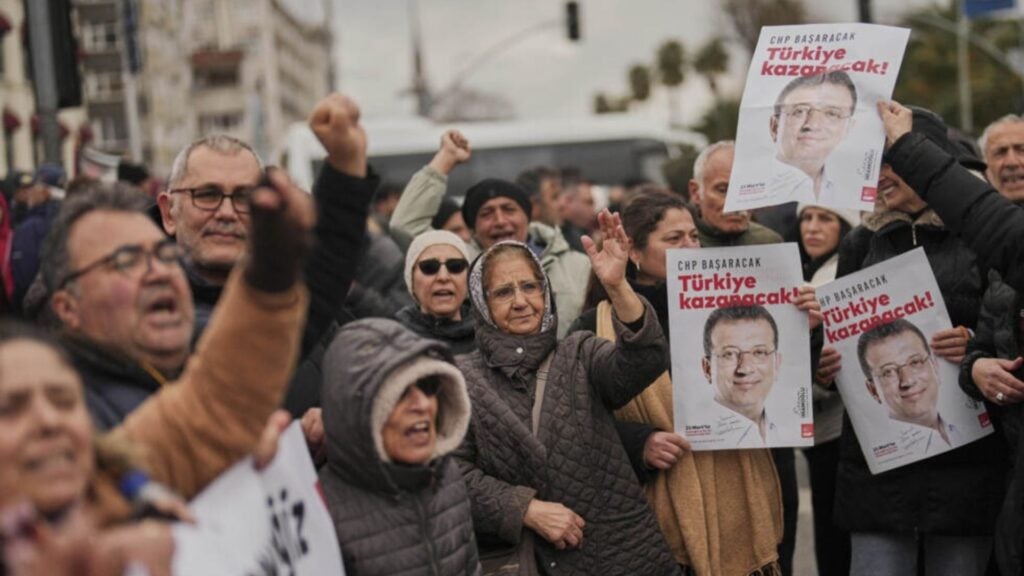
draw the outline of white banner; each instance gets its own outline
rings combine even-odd
[[[885,133],[875,103],[891,98],[910,30],[869,24],[813,24],[815,25],[763,27],[749,70],[740,109],[735,156],[725,207],[726,213],[797,201],[850,209],[871,210],[875,201]]]
[[[695,450],[709,450],[813,445],[813,433],[808,316],[792,304],[803,281],[797,245],[792,243],[760,246],[668,250],[667,261],[675,431],[688,439]]]
[[[281,437],[277,456],[264,471],[256,471],[251,457],[244,459],[222,475],[191,502],[190,507],[197,519],[197,525],[177,524],[174,528],[175,550],[172,567],[176,576],[260,576],[283,575],[298,576],[345,575],[333,522],[318,489],[318,480],[298,422],[294,422]]]
[[[935,278],[923,249],[919,248],[824,285],[817,292],[825,318],[825,342],[842,353],[842,367],[836,381],[870,471],[876,474],[934,456],[984,437],[993,431],[988,414],[983,405],[964,394],[958,386],[959,366],[934,355],[929,343],[935,332],[952,327]]]

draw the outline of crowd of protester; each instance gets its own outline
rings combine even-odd
[[[192,521],[186,503],[240,458],[253,453],[261,466],[273,459],[279,434],[292,418],[300,419],[348,574],[571,574],[792,575],[799,501],[793,448],[694,451],[674,430],[666,259],[668,249],[798,243],[806,283],[794,302],[808,317],[816,437],[809,461],[818,574],[1017,575],[1024,569],[1024,471],[1022,352],[1024,312],[1024,118],[1008,115],[984,130],[978,154],[950,136],[941,118],[927,110],[880,103],[887,148],[874,212],[861,214],[803,202],[759,212],[723,212],[736,146],[725,140],[701,150],[686,191],[644,183],[608,196],[585,180],[587,167],[524,166],[515,181],[487,178],[464,190],[448,190],[448,174],[473,158],[471,141],[457,130],[444,132],[435,157],[403,186],[384,186],[367,161],[367,140],[355,101],[336,93],[319,102],[308,121],[327,154],[311,191],[301,191],[244,142],[222,134],[208,134],[180,151],[164,184],[156,185],[143,167],[127,165],[118,184],[73,180],[55,164],[8,175],[0,205],[0,464],[0,575],[121,574],[140,565],[153,574],[168,574],[175,547],[169,520]],[[833,380],[846,360],[823,342],[816,286],[912,250],[923,246],[955,327],[935,334],[929,344],[941,360],[960,365],[960,387],[988,408],[1001,433],[882,475],[870,474]],[[151,487],[145,515],[129,485]]]

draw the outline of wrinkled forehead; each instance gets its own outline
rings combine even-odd
[[[482,212],[492,210],[504,210],[513,209],[524,214],[525,215],[520,205],[513,199],[507,196],[498,196],[488,200],[482,204],[479,212]]]
[[[1024,144],[1024,120],[1012,122],[1005,122],[992,127],[987,136],[984,153],[987,160],[992,152],[999,147],[1014,146],[1018,146]]]
[[[252,152],[244,148],[225,150],[217,149],[206,146],[198,146],[188,154],[185,171],[180,182],[170,184],[177,186],[187,183],[191,185],[202,184],[225,184],[232,185],[257,183],[262,175],[260,162]]]
[[[543,277],[536,262],[524,249],[515,248],[503,250],[489,256],[484,264],[484,285],[489,288],[499,282],[503,283],[512,281],[519,282],[527,280],[543,281]]]
[[[80,217],[71,227],[68,237],[68,255],[73,268],[84,265],[106,256],[121,247],[131,245],[151,246],[167,238],[146,214],[136,212],[97,210]]]

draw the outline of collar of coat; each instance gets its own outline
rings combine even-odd
[[[896,223],[904,223],[910,225],[919,226],[923,225],[943,229],[945,228],[943,221],[933,209],[927,208],[921,213],[915,217],[910,214],[898,211],[886,209],[879,199],[876,203],[875,211],[865,216],[862,224],[868,229],[875,232]]]

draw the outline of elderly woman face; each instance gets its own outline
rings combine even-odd
[[[28,501],[44,514],[55,512],[84,496],[93,468],[92,425],[84,403],[82,384],[76,372],[50,347],[30,339],[13,339],[0,344],[0,506],[23,499]]]
[[[445,244],[438,244],[426,248],[420,255],[412,272],[413,292],[422,312],[433,317],[461,320],[460,310],[467,293],[467,273],[468,263],[461,252],[453,246]]]
[[[427,464],[433,455],[437,441],[438,394],[441,383],[437,377],[427,377],[409,386],[405,391],[391,412],[381,431],[384,450],[393,461],[409,465],[418,465]]]
[[[541,329],[545,304],[543,282],[535,268],[535,264],[528,255],[514,252],[491,256],[485,271],[484,288],[491,318],[499,330],[512,334],[519,335],[533,334]]]

